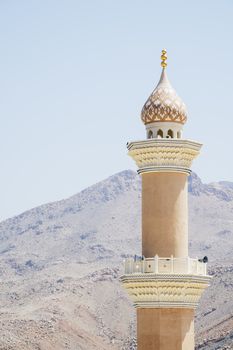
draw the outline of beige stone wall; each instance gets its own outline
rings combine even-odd
[[[188,214],[187,191],[187,175],[180,173],[171,173],[156,172],[152,173],[143,173],[142,176],[142,254],[146,257],[152,257],[157,254],[162,257],[167,257],[172,255],[175,257],[184,257],[188,256]]]
[[[140,350],[194,350],[194,309],[178,309],[137,309],[137,340],[138,344],[137,349]]]

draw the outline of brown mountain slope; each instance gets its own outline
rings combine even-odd
[[[122,271],[122,261],[126,255],[140,254],[140,203],[141,199],[140,188],[140,177],[131,171],[124,171],[97,184],[68,199],[35,208],[0,224],[0,235],[1,309],[0,326],[1,332],[0,349],[34,350],[65,349],[75,350],[110,349],[134,349],[135,345],[133,341],[135,316],[132,304],[118,282],[118,278]],[[203,349],[222,349],[232,343],[233,281],[232,273],[233,267],[232,249],[233,245],[233,183],[223,182],[207,185],[202,184],[199,178],[194,174],[189,180],[190,202],[190,256],[201,256],[208,255],[210,259],[210,272],[214,277],[211,286],[205,294],[197,312],[197,341]]]

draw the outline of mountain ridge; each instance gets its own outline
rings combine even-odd
[[[106,191],[106,187],[104,184],[109,181],[121,178],[131,180],[137,177],[140,183],[140,178],[135,171],[128,169],[119,172],[86,188],[75,194],[63,199],[42,204],[22,212],[9,218],[2,220],[0,223],[1,224],[10,220],[17,218],[23,219],[27,214],[35,210],[37,212],[45,207],[51,209],[52,211],[57,204],[61,204],[68,201],[74,202],[77,198],[83,195],[87,195],[98,187],[98,193],[106,197],[105,199],[112,197],[113,193],[112,191]],[[229,201],[233,200],[233,182],[227,181],[221,181],[204,184],[195,172],[192,172],[188,179],[188,192],[194,195],[199,195],[200,193],[211,194],[223,199]],[[101,194],[101,188],[105,189]],[[116,188],[115,180],[113,183]],[[80,210],[79,206],[76,211]],[[121,184],[119,180],[119,187]]]

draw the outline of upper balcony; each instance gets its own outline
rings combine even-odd
[[[124,275],[139,274],[167,274],[188,275],[207,276],[207,264],[201,260],[197,258],[189,258],[191,257],[183,258],[176,258],[172,256],[170,257],[160,257],[156,256],[152,258],[129,258],[124,261]]]
[[[192,162],[198,155],[202,145],[197,142],[183,139],[165,138],[157,139],[159,138],[154,138],[141,141],[128,142],[127,147],[129,151],[128,155],[129,154],[133,158],[136,163],[138,167],[138,173],[159,172],[179,172],[184,173],[189,175],[192,171],[190,170]]]

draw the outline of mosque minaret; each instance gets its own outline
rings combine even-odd
[[[146,139],[141,141],[134,141],[127,144],[129,154],[135,161],[138,167],[138,172],[142,178],[142,255],[126,260],[124,274],[121,278],[123,285],[132,299],[137,312],[137,338],[138,350],[194,350],[194,311],[197,306],[202,293],[209,284],[210,278],[207,274],[206,263],[205,259],[190,258],[188,250],[188,201],[187,178],[191,172],[190,168],[193,160],[197,157],[202,146],[200,143],[183,138],[183,127],[187,120],[187,113],[185,105],[171,85],[167,77],[166,71],[167,61],[166,50],[163,49],[161,59],[162,73],[158,84],[144,105],[140,116],[146,128]]]

